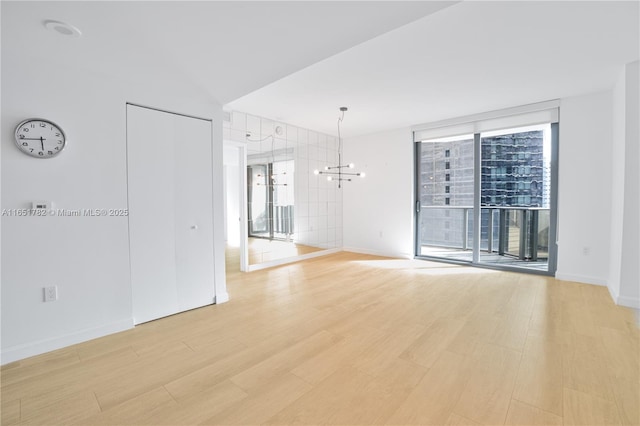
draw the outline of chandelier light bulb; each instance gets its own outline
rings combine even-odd
[[[324,169],[325,170],[329,170],[329,166],[325,166]]]
[[[347,166],[352,169],[355,168],[355,164],[353,163],[351,163]]]
[[[328,176],[327,179],[328,181],[332,181],[333,180],[332,176]]]
[[[364,178],[365,177],[365,173],[363,172],[362,172],[358,174],[361,178]]]
[[[314,175],[319,175],[320,174],[319,169],[318,171],[317,169],[313,171]]]

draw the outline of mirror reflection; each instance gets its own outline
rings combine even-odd
[[[337,141],[335,137],[239,112],[232,112],[230,123],[225,123],[225,139],[246,144],[246,228],[249,265],[259,265],[283,259],[293,259],[307,254],[342,247],[342,198],[335,182],[329,182],[325,177],[314,175],[313,170],[337,161]]]

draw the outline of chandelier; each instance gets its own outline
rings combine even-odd
[[[340,111],[341,113],[337,121],[338,139],[338,164],[333,166],[325,166],[323,170],[314,170],[314,175],[327,175],[327,181],[337,181],[338,185],[338,188],[341,188],[341,182],[346,181],[352,181],[351,175],[363,178],[365,177],[365,172],[353,172],[343,171],[346,169],[354,169],[355,167],[354,163],[342,164],[342,141],[340,129],[340,125],[344,118],[344,113],[349,109],[346,107],[340,107]]]

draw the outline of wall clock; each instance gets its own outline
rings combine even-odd
[[[15,141],[19,149],[26,154],[38,158],[51,158],[59,154],[66,147],[66,136],[60,126],[48,120],[36,118],[31,118],[22,122],[16,127],[15,134]]]

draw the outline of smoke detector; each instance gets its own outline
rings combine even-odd
[[[76,27],[72,25],[63,22],[52,20],[47,20],[43,22],[44,27],[49,30],[57,33],[64,36],[72,37],[76,38],[82,35],[81,31]]]

